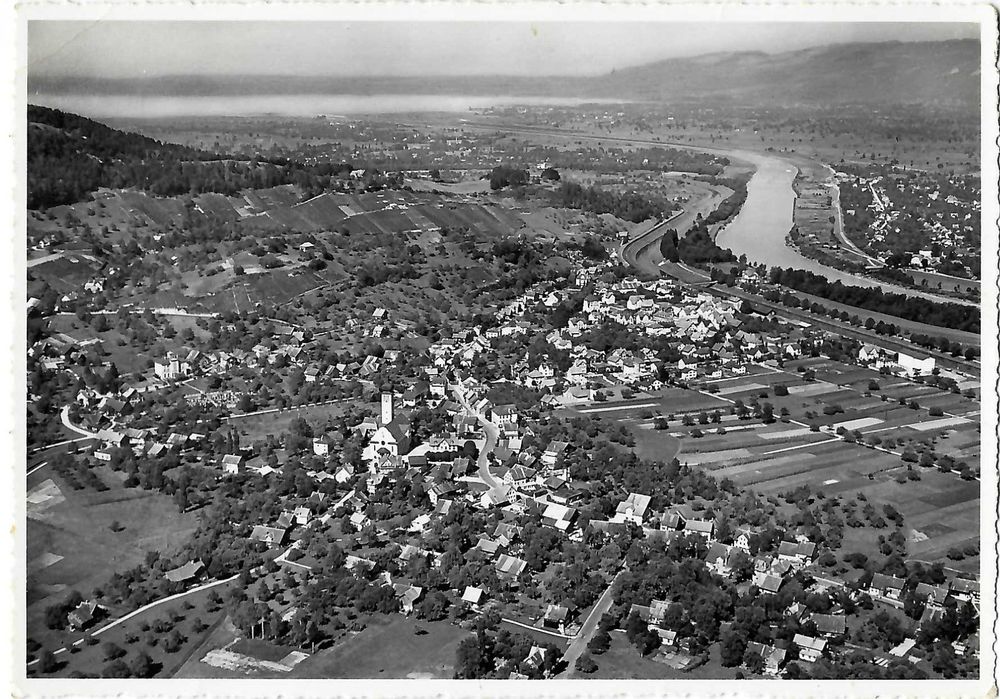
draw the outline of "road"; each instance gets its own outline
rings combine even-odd
[[[620,251],[621,258],[629,264],[643,272],[656,276],[660,274],[658,265],[662,258],[659,251],[659,241],[667,230],[675,229],[681,237],[693,226],[699,214],[706,216],[722,201],[723,196],[717,188],[709,186],[709,193],[694,201],[688,203],[687,207],[649,230],[624,244]]]
[[[563,658],[567,664],[567,668],[562,676],[564,678],[571,678],[576,671],[575,665],[578,658],[582,655],[597,629],[601,618],[608,612],[613,601],[613,587],[625,569],[621,569],[614,577],[608,587],[598,600],[594,607],[582,625],[580,630],[564,654]]]
[[[96,637],[126,621],[151,609],[166,603],[178,600],[195,593],[234,581],[240,576],[234,575],[228,578],[209,582],[186,591],[157,600],[137,609],[126,615],[110,622],[87,635]],[[53,656],[66,652],[68,647],[63,647],[53,651]],[[73,642],[71,646],[78,646],[85,642],[83,638]],[[35,659],[27,663],[28,667],[36,664],[40,659]]]
[[[845,249],[861,258],[866,264],[879,267],[884,267],[883,263],[879,260],[870,256],[863,251],[847,237],[844,231],[843,224],[843,214],[840,202],[840,189],[833,175],[832,169],[828,168],[831,172],[829,185],[831,196],[831,204],[835,218],[834,227],[835,234]]]
[[[70,406],[64,406],[61,411],[60,418],[64,426],[68,429],[84,437],[93,438],[98,434],[72,424],[69,419],[69,414]]]
[[[475,416],[483,427],[486,437],[486,442],[477,459],[478,476],[487,486],[491,495],[496,502],[506,499],[508,490],[489,472],[489,456],[496,447],[499,437],[499,428],[487,420],[484,415],[476,412],[469,403],[460,385],[453,385],[452,389],[455,396],[465,409],[468,414]]]

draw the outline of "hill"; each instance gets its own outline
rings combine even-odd
[[[596,79],[592,87],[595,95],[627,94],[634,99],[655,101],[672,100],[710,100],[759,105],[929,104],[979,107],[980,48],[977,41],[957,40],[940,42],[852,44],[835,45],[777,54],[753,53],[717,53],[688,58],[671,59],[617,71]]]
[[[30,104],[27,111],[27,205],[30,210],[80,202],[101,188],[122,188],[137,187],[154,194],[165,196],[211,192],[232,195],[246,188],[267,188],[287,184],[296,184],[308,192],[319,192],[338,168],[334,166],[305,167],[298,164],[279,161],[239,162],[214,154],[179,145],[162,143],[138,134],[120,131],[81,116]]]
[[[199,76],[175,75],[141,79],[65,78],[39,76],[29,78],[29,94],[167,95],[172,96],[310,94],[408,94],[536,96],[615,99],[645,101],[706,101],[750,105],[847,105],[929,104],[979,108],[980,45],[975,39],[934,42],[894,42],[841,44],[781,53],[726,52],[666,60],[588,77],[544,76],[365,77],[297,76]]]

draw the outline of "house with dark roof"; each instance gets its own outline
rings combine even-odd
[[[815,625],[819,634],[826,638],[835,638],[847,634],[847,621],[845,616],[841,615],[835,615],[815,613],[811,615],[810,619]]]
[[[285,527],[272,527],[264,525],[255,525],[249,538],[253,541],[263,542],[269,546],[282,546],[286,541],[289,533],[289,529]]]
[[[905,580],[894,576],[887,575],[880,573],[874,573],[868,588],[870,594],[896,600],[900,599],[903,590],[905,585]]]
[[[166,572],[165,575],[168,581],[176,583],[185,583],[197,579],[204,569],[204,563],[200,560],[188,561],[183,565]]]
[[[816,547],[815,543],[809,542],[799,542],[783,541],[779,544],[778,553],[778,559],[787,561],[796,567],[801,567],[811,562],[815,554]]]

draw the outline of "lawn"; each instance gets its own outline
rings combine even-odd
[[[634,452],[639,458],[667,462],[671,461],[678,453],[680,449],[680,441],[663,430],[647,429],[635,424],[629,424],[629,429],[635,440]]]

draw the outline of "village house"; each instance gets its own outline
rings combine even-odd
[[[635,493],[629,493],[628,497],[617,506],[616,513],[610,521],[616,523],[629,522],[639,526],[643,525],[643,521],[651,500],[651,496]]]
[[[783,541],[779,544],[778,553],[778,559],[789,562],[794,567],[799,568],[811,562],[815,554],[816,546],[813,542],[797,542]]]
[[[823,655],[826,649],[827,641],[802,634],[795,634],[793,638],[793,643],[799,648],[798,658],[804,662],[813,663],[819,660]]]
[[[471,610],[475,612],[481,611],[484,603],[486,602],[486,593],[480,588],[469,585],[462,594],[462,602],[468,605]]]
[[[842,636],[847,633],[847,621],[845,616],[841,615],[835,615],[814,613],[810,616],[810,620],[814,623],[820,636],[830,639]]]
[[[67,614],[67,621],[70,628],[75,631],[80,631],[84,630],[90,626],[101,616],[104,609],[97,602],[93,601],[84,600]]]
[[[777,676],[785,662],[787,654],[786,649],[780,649],[773,646],[752,641],[747,644],[747,653],[753,654],[761,657],[763,664],[763,673],[770,676]]]
[[[905,584],[905,580],[894,576],[887,575],[880,573],[874,573],[868,588],[869,593],[875,596],[896,600],[900,600]]]
[[[204,570],[204,563],[200,560],[196,560],[187,562],[183,565],[168,571],[165,574],[166,579],[173,583],[187,583],[197,579]]]

